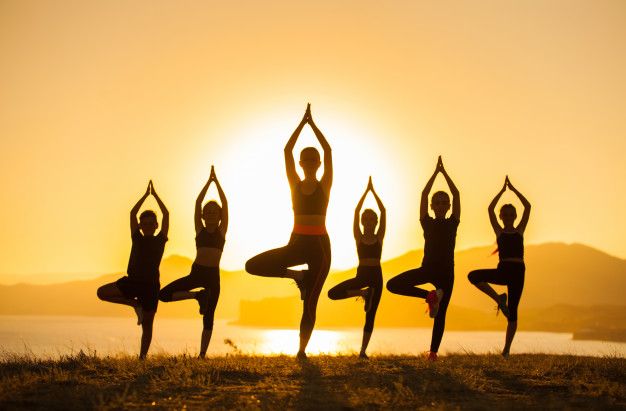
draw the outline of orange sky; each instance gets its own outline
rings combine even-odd
[[[165,254],[194,255],[192,205],[213,163],[231,203],[231,221],[222,267],[237,270],[254,253],[287,243],[292,216],[281,150],[310,100],[316,121],[334,148],[335,176],[328,217],[335,269],[357,262],[350,226],[353,210],[370,174],[388,209],[389,221],[383,259],[424,245],[417,217],[419,195],[440,154],[462,194],[462,219],[456,248],[494,243],[485,208],[507,174],[534,205],[526,237],[529,244],[550,241],[583,242],[625,259],[626,255],[624,204],[626,122],[626,3],[619,1],[526,1],[391,2],[281,1],[248,2],[82,1],[4,1],[0,2],[0,168],[3,193],[0,209],[0,282],[25,280],[57,281],[125,270],[130,246],[127,214],[151,177],[171,213],[170,239]],[[308,129],[301,144],[313,139]]]

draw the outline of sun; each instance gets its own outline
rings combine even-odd
[[[231,129],[228,133],[229,137],[214,155],[217,173],[229,199],[230,222],[227,242],[222,259],[222,266],[226,269],[241,269],[247,259],[261,252],[286,245],[293,227],[293,213],[290,193],[285,171],[283,148],[300,118],[290,118],[284,112],[272,115],[253,117],[246,128]],[[343,269],[355,266],[358,262],[352,231],[354,209],[367,184],[369,176],[373,177],[374,184],[383,201],[397,179],[393,172],[393,166],[379,140],[355,123],[335,119],[316,118],[317,123],[332,147],[334,173],[326,224],[331,241],[333,269]],[[312,146],[322,150],[310,127],[305,126],[294,149],[295,164],[303,147]],[[363,208],[372,208],[377,212],[376,203],[369,195]],[[206,198],[217,198],[216,193],[211,189]],[[318,173],[318,178],[323,174],[323,166]]]

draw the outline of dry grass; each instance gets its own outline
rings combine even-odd
[[[32,357],[4,355],[0,363],[0,409],[266,409],[484,409],[493,408],[516,409],[626,409],[626,360],[622,358],[599,358],[547,355],[516,355],[506,360],[496,355],[453,355],[442,357],[438,363],[429,363],[420,358],[403,356],[383,356],[364,361],[352,356],[318,356],[301,363],[290,357],[225,356],[202,360],[185,356],[155,356],[144,362],[128,356],[102,357],[82,353],[49,361]]]

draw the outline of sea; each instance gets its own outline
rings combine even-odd
[[[134,355],[138,354],[141,329],[131,317],[35,316],[0,316],[0,357],[29,356],[40,358],[57,358],[82,352],[101,356]],[[231,354],[264,355],[292,355],[297,352],[299,339],[297,328],[261,328],[236,325],[227,320],[216,320],[207,356],[221,356]],[[572,333],[518,331],[510,354],[537,353],[626,358],[626,343],[586,340],[572,340]],[[157,318],[154,325],[153,337],[150,354],[186,355],[197,356],[202,326],[201,319]],[[369,355],[419,355],[429,349],[431,330],[424,328],[375,328],[368,349]],[[446,331],[439,351],[440,355],[453,354],[496,354],[501,351],[505,337],[504,330],[499,331]],[[321,328],[314,331],[307,350],[308,354],[349,355],[359,352],[363,330],[359,328]]]

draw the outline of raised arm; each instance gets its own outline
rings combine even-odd
[[[169,229],[169,212],[164,204],[154,189],[154,185],[151,181],[151,192],[155,199],[159,207],[162,214],[162,220],[160,233],[167,238],[168,233]]]
[[[379,226],[378,230],[376,234],[381,244],[385,236],[386,226],[386,210],[383,203],[377,194],[373,187],[371,183],[371,176],[370,179],[371,191],[377,203],[377,205],[380,211],[380,217]]]
[[[324,155],[323,162],[324,160],[324,173],[320,181],[323,188],[328,197],[332,185],[333,175],[332,155],[332,151],[330,146],[328,142],[322,133],[314,122],[310,112],[310,103],[307,109],[308,117],[308,121],[315,135],[323,149]]]
[[[228,204],[226,196],[217,178],[213,167],[212,166],[210,180],[214,181],[220,198],[221,206],[221,220],[220,224],[219,229],[223,237],[225,237],[228,227]]]
[[[502,195],[505,191],[507,186],[507,179],[505,179],[505,182],[502,188],[494,198],[491,202],[488,207],[488,212],[491,224],[494,231],[497,236],[502,232],[503,228],[498,222],[495,212],[495,208],[498,202]]]
[[[150,195],[152,184],[151,179],[144,194],[133,207],[130,212],[130,226],[131,234],[135,232],[139,227],[139,223],[137,217],[138,212],[146,198]]]
[[[296,142],[304,126],[308,122],[309,106],[307,106],[307,109],[301,121],[292,134],[284,148],[284,152],[286,172],[289,184],[293,188],[298,181],[299,183],[299,177],[296,170],[294,157],[293,152]]]
[[[422,192],[421,196],[420,209],[420,221],[428,217],[428,202],[429,194],[431,190],[435,180],[436,176],[439,171],[439,162],[433,174],[428,181]]]
[[[361,210],[365,199],[370,188],[369,182],[365,190],[357,205],[355,209],[354,215],[353,226],[353,234],[356,241],[360,241],[360,239],[363,234],[361,231],[359,222],[360,218]],[[371,183],[371,176],[370,181]]]
[[[515,229],[523,234],[526,228],[529,218],[531,208],[531,204],[529,202],[511,183],[507,175],[506,179],[506,183],[511,191],[517,195],[524,207],[524,210],[520,222]]]
[[[194,217],[194,222],[196,234],[201,231],[204,227],[202,220],[202,204],[205,196],[212,181],[210,177],[209,179],[201,190],[196,200],[195,206]]]
[[[438,166],[448,185],[452,195],[452,215],[460,222],[460,196],[459,191],[445,169],[440,155],[439,160]]]

